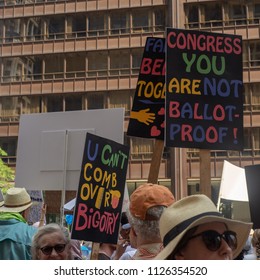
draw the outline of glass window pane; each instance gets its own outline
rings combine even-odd
[[[56,95],[52,95],[54,96],[48,96],[47,99],[47,112],[52,112],[63,111],[63,100],[62,96]]]
[[[9,156],[16,156],[17,144],[17,138],[10,137],[0,138],[0,146],[8,155]]]
[[[118,92],[114,92],[110,93],[110,97],[109,98],[110,101],[109,108],[125,108],[125,115],[128,116],[130,115],[130,95],[129,91],[120,91]]]
[[[166,23],[165,21],[166,17],[165,10],[161,9],[159,9],[155,11],[155,29],[156,31],[160,31],[165,30]]]
[[[150,139],[141,138],[135,137],[137,138],[132,138],[131,153],[132,159],[151,159],[152,157],[154,142],[154,141]]]
[[[110,17],[110,24],[111,34],[120,34],[129,33],[129,17],[126,13],[118,12],[113,12]]]
[[[65,111],[71,111],[78,110],[82,110],[82,97],[83,96],[79,95],[74,94],[74,95],[65,96]]]
[[[22,114],[37,113],[38,113],[42,110],[40,110],[41,106],[41,97],[37,96],[23,96],[22,98],[21,96],[22,108]]]
[[[145,10],[141,10],[143,11],[136,11],[132,16],[132,21],[133,31],[136,32],[148,31],[149,29],[149,13]]]
[[[1,117],[3,121],[3,119],[2,117],[6,118],[18,116],[20,115],[20,107],[19,98],[17,97],[3,97],[0,99],[1,105]]]
[[[96,93],[92,93],[87,95],[87,99],[88,109],[102,109],[106,108],[104,106],[104,98],[103,94]]]

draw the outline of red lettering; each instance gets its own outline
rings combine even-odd
[[[192,139],[191,133],[192,129],[192,126],[188,125],[182,125],[181,132],[181,137],[182,141],[186,141],[186,137],[187,137],[187,141],[190,141],[191,143]]]

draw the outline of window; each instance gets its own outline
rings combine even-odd
[[[77,14],[76,16],[73,16],[72,21],[72,28],[73,36],[78,37],[85,37],[86,35],[86,19],[85,15],[81,15]],[[72,29],[71,28],[68,24],[68,29]]]
[[[45,58],[45,79],[63,78],[64,68],[64,59],[62,56],[58,55],[53,55],[55,56],[49,56]]]
[[[86,65],[86,59],[85,54],[77,54],[73,55],[67,54],[66,57],[66,77],[69,78],[81,77],[85,77],[86,73],[85,68],[86,68],[85,63]]]
[[[54,95],[52,96],[48,96],[47,101],[47,112],[54,112],[63,111],[63,100],[62,96],[58,95]]]
[[[149,31],[149,15],[148,11],[144,10],[141,10],[134,12],[132,16],[132,20],[133,32],[145,32]]]
[[[254,155],[258,155],[259,157],[260,153],[260,129],[259,127],[256,127],[252,128],[252,135],[253,141]]]
[[[256,42],[250,42],[250,62],[251,66],[260,66],[260,42],[258,41],[254,41]]]
[[[65,28],[65,18],[60,16],[59,16],[55,15],[57,16],[51,18],[49,21],[48,30],[49,34],[49,38],[52,39],[64,38]]]
[[[17,97],[3,97],[0,99],[1,107],[1,113],[0,113],[2,122],[3,121],[9,121],[13,119],[13,117],[16,117],[20,115],[20,107],[19,98]]]
[[[109,96],[109,108],[125,108],[125,115],[128,116],[130,115],[130,105],[131,107],[130,100],[131,93],[128,92],[130,91],[120,91],[118,92],[111,92]]]
[[[139,70],[141,63],[143,55],[143,50],[139,50],[137,51],[133,51],[132,56],[132,64],[133,74],[138,74],[139,72]]]
[[[9,156],[16,156],[17,144],[17,138],[10,137],[0,138],[0,146],[8,155]]]
[[[255,111],[260,111],[260,83],[255,83],[251,85],[252,87],[252,110]]]
[[[71,95],[65,96],[65,111],[69,111],[82,110],[82,96],[77,94],[73,94],[75,95]]]
[[[110,28],[111,30],[111,34],[121,34],[128,33],[130,32],[129,27],[129,15],[125,13],[119,12],[115,12],[111,14],[110,19],[110,24],[111,24]]]
[[[242,155],[245,156],[252,156],[252,140],[250,128],[244,128],[244,150],[242,151]]]
[[[260,16],[260,4],[255,4],[254,7],[254,16],[255,18],[259,18]]]
[[[189,28],[198,28],[199,24],[198,25],[199,19],[199,11],[198,6],[194,6],[195,5],[191,6],[188,6],[187,9],[187,19]]]
[[[222,9],[221,5],[217,4],[211,4],[213,5],[208,4],[210,5],[205,5],[204,9],[205,25],[206,26],[221,26],[222,24]]]
[[[129,51],[111,51],[110,54],[110,74],[112,75],[129,74],[130,72],[130,56]]]
[[[37,96],[25,96],[21,97],[22,110],[21,114],[37,113],[41,112],[41,97]]]
[[[140,138],[136,137],[135,139],[133,136],[131,143],[132,143],[131,147],[131,151],[132,159],[151,159],[152,157],[154,142],[154,141],[150,139]]]
[[[88,57],[88,75],[91,76],[102,76],[107,75],[108,64],[107,57],[108,57],[107,53],[101,52],[99,53],[90,53]]]
[[[243,101],[244,111],[250,111],[250,103],[251,105],[250,98],[250,85],[248,84],[244,84],[243,97]]]
[[[158,31],[164,31],[165,29],[166,24],[165,21],[166,16],[165,14],[165,10],[160,9],[156,9],[158,10],[155,10],[154,14],[155,22],[155,30]]]
[[[92,13],[88,18],[88,35],[90,36],[94,36],[103,35],[107,34],[106,28],[107,30],[107,25],[105,21],[105,16],[102,14]]]
[[[238,25],[246,24],[246,6],[244,5],[231,5],[230,8],[230,12],[229,17],[230,15],[230,20],[234,20],[231,23],[231,24]]]
[[[104,95],[99,93],[90,93],[92,94],[88,94],[87,97],[88,109],[103,109],[105,108],[104,103]]]

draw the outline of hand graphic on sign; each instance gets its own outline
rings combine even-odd
[[[155,118],[155,114],[153,113],[149,113],[150,109],[148,108],[149,109],[144,109],[137,112],[131,111],[130,116],[130,118],[135,119],[136,119],[140,122],[145,123],[143,124],[149,125],[149,124],[154,122]]]

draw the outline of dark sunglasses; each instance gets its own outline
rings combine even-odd
[[[46,246],[39,249],[41,250],[43,254],[47,255],[51,255],[51,254],[53,250],[54,249],[57,253],[61,253],[65,250],[66,244],[57,244],[54,246]]]
[[[202,236],[202,239],[208,250],[213,251],[217,251],[221,246],[222,239],[226,240],[225,241],[232,250],[235,250],[237,247],[237,236],[235,232],[231,231],[226,231],[222,234],[221,234],[216,231],[212,230],[208,230],[193,236],[189,238],[189,240],[195,238],[199,236]]]

